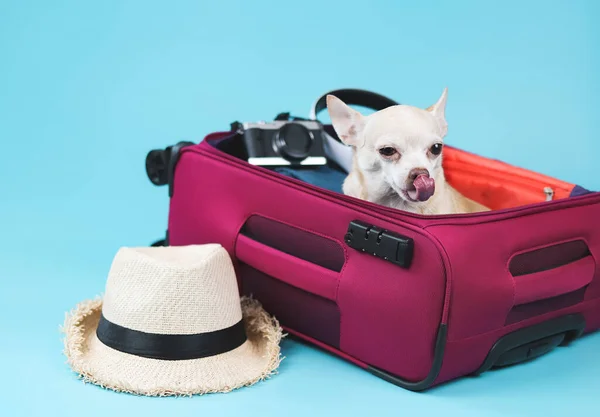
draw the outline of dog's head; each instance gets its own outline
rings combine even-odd
[[[353,147],[360,169],[369,182],[387,186],[407,202],[415,204],[426,201],[434,194],[436,181],[444,181],[442,162],[443,139],[447,131],[445,112],[447,89],[445,89],[437,102],[426,110],[406,105],[396,105],[366,116],[351,108],[335,96],[329,95],[327,99],[327,105],[333,128],[342,142]]]

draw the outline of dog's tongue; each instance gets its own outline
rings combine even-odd
[[[435,189],[435,182],[433,178],[424,175],[420,175],[414,180],[413,184],[416,190],[416,195],[415,199],[418,201],[425,201],[429,199],[434,193]]]

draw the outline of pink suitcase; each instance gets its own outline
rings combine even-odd
[[[167,239],[156,244],[182,245],[218,242],[227,249],[236,265],[241,291],[260,300],[268,311],[276,316],[289,333],[337,355],[401,387],[417,392],[453,379],[536,358],[600,327],[600,221],[600,193],[590,192],[578,186],[446,146],[443,160],[449,182],[468,196],[494,208],[491,212],[463,215],[419,216],[358,200],[248,163],[239,151],[241,135],[233,130],[210,134],[198,144],[184,142],[148,154],[147,173],[155,184],[168,184],[170,200]]]

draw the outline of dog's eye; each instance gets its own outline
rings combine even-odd
[[[441,153],[443,145],[441,143],[437,143],[431,146],[430,151],[433,155],[438,155]]]
[[[380,149],[379,148],[379,153],[383,156],[388,157],[392,156],[397,153],[396,149],[392,147],[384,147]]]

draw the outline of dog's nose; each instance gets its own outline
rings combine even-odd
[[[409,172],[408,176],[409,180],[411,183],[418,177],[422,175],[424,175],[427,177],[431,176],[430,175],[428,170],[424,168],[414,168]]]

